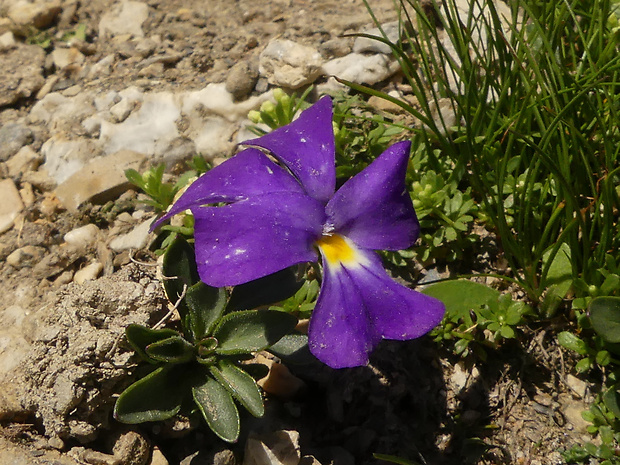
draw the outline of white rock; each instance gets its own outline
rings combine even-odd
[[[112,73],[112,66],[116,59],[114,54],[110,54],[105,57],[93,65],[90,69],[88,73],[88,78],[95,78],[99,76],[106,76]]]
[[[123,122],[129,115],[135,107],[136,102],[128,98],[124,98],[110,108],[110,114],[115,118],[117,122]]]
[[[142,223],[126,234],[117,237],[112,240],[109,245],[112,250],[119,252],[132,249],[136,250],[144,248],[148,243],[150,232],[150,226],[153,220],[151,217],[150,219]]]
[[[83,249],[97,242],[100,230],[95,224],[88,224],[72,230],[65,234],[64,239],[66,243],[79,249]]]
[[[97,142],[90,139],[83,138],[75,140],[65,140],[61,132],[46,141],[41,148],[41,152],[45,160],[43,167],[48,173],[50,177],[60,184],[78,171],[90,161],[102,153]]]
[[[586,382],[570,374],[567,374],[566,381],[569,387],[573,392],[576,395],[580,398],[585,398],[587,391],[588,386]]]
[[[51,56],[55,66],[59,69],[63,69],[73,65],[81,65],[85,62],[85,57],[78,49],[74,47],[68,48],[56,48],[52,51]]]
[[[321,73],[321,68],[323,61],[318,51],[314,48],[298,44],[289,40],[273,39],[261,53],[259,59],[259,73],[267,78],[271,84],[288,88],[295,89],[307,84],[312,83]]]
[[[4,329],[0,331],[0,379],[2,379],[14,372],[15,368],[23,361],[30,350],[30,345],[26,339],[21,335],[21,331],[13,329]]]
[[[114,105],[121,101],[122,97],[120,96],[118,92],[112,90],[102,95],[99,95],[94,98],[94,105],[97,111],[100,112],[107,111]]]
[[[181,96],[182,106],[182,113],[192,118],[198,118],[206,113],[219,116],[233,122],[246,118],[249,111],[259,108],[262,103],[267,100],[272,99],[272,92],[270,91],[250,98],[241,102],[235,102],[231,93],[226,90],[225,83],[210,83],[201,91],[187,92]]]
[[[380,53],[388,55],[392,55],[392,50],[390,46],[378,40],[362,37],[356,37],[353,47],[353,52],[358,53],[370,52],[371,53]],[[395,21],[382,25],[383,32],[389,41],[395,45],[400,38],[400,25],[398,21]],[[363,32],[366,34],[383,39],[384,36],[379,28],[374,28]]]
[[[78,284],[82,284],[87,281],[94,280],[99,276],[103,269],[103,265],[98,262],[94,262],[79,270],[75,274],[72,281]]]
[[[24,207],[19,192],[11,179],[0,180],[0,199],[3,199],[0,203],[0,234],[10,229],[13,225],[15,220]]]
[[[356,53],[352,53],[343,57],[332,60],[324,64],[322,68],[324,74],[330,76],[335,76],[340,78],[346,80],[361,84],[373,85],[390,77],[397,72],[400,68],[397,61],[381,54],[373,55],[365,55]]]
[[[9,176],[14,177],[26,171],[35,170],[39,163],[42,161],[42,157],[29,146],[24,146],[6,162]]]
[[[143,37],[144,33],[141,26],[148,16],[148,5],[141,2],[125,0],[115,6],[107,13],[102,16],[99,25],[99,38],[112,37],[127,34],[136,37]]]
[[[45,123],[50,131],[57,132],[64,130],[71,133],[80,122],[85,118],[94,114],[96,110],[93,103],[93,95],[88,92],[82,92],[74,97],[68,97],[56,92],[48,94],[42,99],[34,105],[28,116],[29,121],[35,123]]]
[[[17,249],[7,256],[6,263],[16,268],[32,267],[42,259],[45,254],[45,248],[31,245],[28,245]]]
[[[161,157],[164,150],[179,134],[176,123],[181,114],[173,94],[169,92],[146,94],[139,110],[133,113],[121,123],[115,124],[105,121],[101,121],[100,141],[106,154],[110,154],[122,149],[126,149],[145,154]]]
[[[16,42],[13,33],[10,31],[8,31],[1,35],[0,36],[0,51],[7,50],[15,47],[16,46]]]

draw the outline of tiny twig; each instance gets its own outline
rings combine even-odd
[[[129,253],[129,257],[130,261],[136,264],[143,266],[148,266],[153,267],[158,266],[158,262],[150,263],[145,262],[135,259],[133,256],[134,249],[130,249]]]
[[[181,302],[185,296],[186,294],[187,289],[187,285],[185,284],[184,283],[182,292],[177,301],[171,310],[157,323],[153,326],[153,329],[158,329],[165,324],[165,323],[173,314],[178,308]]]

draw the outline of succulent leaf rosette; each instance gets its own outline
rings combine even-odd
[[[332,119],[332,103],[330,97],[323,97],[291,123],[257,139],[245,142],[249,147],[205,174],[193,183],[156,225],[190,208],[195,220],[195,247],[197,267],[201,280],[213,287],[234,286],[260,278],[299,263],[316,261],[319,256],[324,270],[321,288],[310,322],[308,338],[311,352],[329,367],[340,368],[365,365],[371,352],[381,339],[408,340],[424,335],[440,322],[444,313],[444,305],[439,301],[395,282],[386,272],[375,250],[401,250],[413,245],[419,235],[419,224],[405,182],[410,146],[408,140],[394,144],[367,167],[336,190],[335,147]]]

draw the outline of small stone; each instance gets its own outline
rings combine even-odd
[[[51,56],[55,67],[61,70],[66,68],[70,66],[80,66],[84,63],[85,59],[84,55],[75,47],[71,47],[69,48],[56,48],[52,51]]]
[[[115,238],[110,243],[110,248],[116,252],[121,252],[125,250],[138,250],[144,248],[148,243],[150,232],[150,226],[152,222],[152,218],[135,227],[131,232]]]
[[[65,234],[64,239],[66,243],[75,247],[78,249],[84,249],[95,244],[99,237],[100,229],[94,224],[88,224],[72,230]]]
[[[122,465],[144,465],[147,463],[149,456],[150,448],[148,440],[142,435],[135,431],[125,431],[115,442],[113,448],[113,454],[121,460]]]
[[[380,53],[388,55],[392,55],[392,50],[390,46],[378,40],[372,39],[365,37],[356,37],[353,48],[353,52],[358,53]],[[396,44],[400,38],[401,26],[398,21],[382,24],[383,34],[379,28],[374,28],[364,32],[366,34],[380,38],[384,38],[383,32],[391,44]]]
[[[7,16],[15,23],[20,26],[33,26],[38,29],[43,29],[49,26],[56,18],[62,10],[59,1],[48,1],[30,2],[22,0],[18,0],[9,7]]]
[[[248,96],[253,91],[258,79],[258,70],[248,62],[239,62],[232,67],[226,80],[226,90],[233,95],[234,100],[241,100]]]
[[[98,262],[94,262],[79,270],[74,274],[73,278],[73,282],[80,284],[85,284],[83,282],[95,280],[99,276],[103,269],[103,265]]]
[[[0,127],[0,161],[6,161],[18,152],[23,147],[33,142],[33,135],[32,131],[29,127],[19,123],[9,123]]]
[[[169,465],[169,463],[159,448],[155,446],[152,451],[150,460],[147,465]]]
[[[587,387],[588,386],[586,382],[570,374],[568,374],[566,378],[567,385],[571,390],[573,394],[582,399],[586,397]]]
[[[15,250],[6,259],[6,263],[18,269],[27,267],[31,267],[37,264],[42,259],[47,250],[43,247],[28,245]]]
[[[43,158],[29,146],[23,146],[17,153],[7,160],[6,164],[8,169],[8,175],[11,177],[15,177],[27,171],[35,171],[43,159]]]
[[[8,31],[0,35],[0,52],[14,48],[16,46],[16,42],[13,33],[10,31]]]
[[[114,456],[90,449],[86,449],[80,454],[80,458],[89,464],[94,465],[123,465],[120,459]]]
[[[124,98],[110,108],[110,114],[112,114],[117,122],[123,122],[131,113],[135,107],[137,102],[133,100],[128,98]]]
[[[305,383],[290,372],[286,366],[264,356],[260,354],[256,358],[258,362],[264,364],[269,368],[269,372],[266,377],[258,380],[257,384],[266,392],[273,395],[284,398],[291,398],[298,394],[301,390],[305,388]]]
[[[19,192],[11,179],[0,180],[0,199],[3,199],[0,203],[0,233],[7,231],[13,226],[15,220],[24,208]]]
[[[380,54],[376,55],[368,55],[352,53],[343,57],[334,59],[324,64],[322,68],[323,74],[330,76],[335,76],[339,78],[361,84],[365,84],[372,85],[387,79],[396,73],[400,68],[397,61]]]
[[[344,56],[351,52],[351,47],[349,41],[345,39],[339,38],[335,38],[329,40],[325,42],[320,45],[319,49],[322,54],[328,58],[336,58]]]
[[[88,201],[95,203],[103,203],[116,198],[131,186],[124,173],[129,168],[140,170],[145,160],[145,156],[139,153],[128,150],[122,150],[114,154],[103,157],[99,157],[75,173],[56,188],[55,193],[63,205],[70,211],[77,211],[80,205]]]
[[[27,171],[23,173],[21,178],[22,182],[27,182],[33,185],[34,187],[43,192],[47,192],[51,191],[55,188],[57,184],[49,175],[46,170],[40,169],[36,171]]]
[[[267,46],[260,55],[259,60],[259,73],[268,78],[269,82],[274,85],[292,89],[296,89],[300,87],[313,82],[321,73],[321,68],[323,61],[317,50],[311,47],[301,45],[289,40],[273,39]]]
[[[33,189],[32,185],[28,183],[23,183],[23,187],[19,190],[20,196],[25,207],[31,207],[35,203],[36,199]]]
[[[298,465],[301,457],[299,442],[299,433],[296,431],[281,430],[276,432],[260,436],[252,435],[247,439],[245,450],[243,465]]]
[[[590,427],[590,423],[583,419],[581,413],[586,409],[586,405],[580,403],[572,403],[565,405],[562,411],[566,419],[575,429],[577,431],[581,433],[586,433],[589,425]]]
[[[127,35],[135,37],[143,37],[144,33],[141,26],[148,17],[148,5],[142,2],[125,0],[111,8],[109,12],[104,14],[99,23],[99,38]]]

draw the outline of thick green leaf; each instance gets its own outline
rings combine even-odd
[[[590,302],[589,309],[589,316],[594,330],[607,342],[616,343],[620,343],[620,297],[597,297]]]
[[[233,396],[237,400],[255,417],[260,417],[264,415],[264,406],[261,393],[254,379],[250,375],[240,368],[227,360],[223,359],[216,365],[210,367],[211,373]]]
[[[451,319],[464,318],[473,309],[478,309],[484,305],[497,301],[500,295],[499,291],[482,284],[466,280],[456,280],[452,281],[445,281],[432,284],[425,288],[422,292],[427,295],[434,297],[442,301],[446,307],[446,318]]]
[[[164,278],[163,284],[168,298],[172,303],[176,303],[183,293],[184,288],[189,288],[200,281],[196,266],[194,249],[186,240],[181,237],[177,237],[167,249],[163,259],[162,271]],[[189,310],[183,300],[177,308],[181,317],[181,321],[187,326],[187,317]]]
[[[620,394],[617,390],[617,386],[613,386],[604,393],[603,397],[603,401],[605,405],[616,417],[616,418],[620,418]]]
[[[241,285],[235,286],[231,294],[227,309],[233,311],[252,309],[282,301],[294,295],[304,282],[297,280],[296,270],[297,266],[284,269],[275,273]]]
[[[269,351],[283,360],[284,362],[294,364],[304,364],[313,363],[317,359],[309,352],[308,342],[308,338],[305,334],[294,333],[292,334],[288,334],[283,337],[276,343],[272,345],[268,348]]]
[[[134,424],[150,421],[161,421],[172,417],[178,413],[182,403],[185,385],[182,381],[185,379],[185,371],[178,365],[167,365],[159,368],[130,386],[118,397],[114,409],[114,418],[123,423]]]
[[[155,330],[136,324],[131,324],[126,328],[125,333],[129,343],[140,356],[142,358],[150,363],[158,363],[158,360],[150,357],[146,351],[146,347],[149,345],[168,338],[176,336],[180,336],[178,332],[167,328]]]
[[[571,253],[570,248],[567,243],[562,243],[549,265],[548,271],[544,283],[548,286],[544,298],[541,304],[541,309],[543,310],[546,317],[551,317],[568,293],[573,282],[572,277]],[[545,266],[551,257],[553,250],[558,246],[554,246],[553,248],[545,252],[543,256],[543,266]]]
[[[199,340],[210,334],[218,321],[223,314],[226,306],[227,298],[227,294],[225,288],[215,288],[200,282],[190,287],[187,291],[185,301],[189,311],[189,324],[195,341]]]
[[[147,355],[156,360],[164,362],[175,363],[184,363],[189,361],[194,358],[195,353],[193,345],[188,342],[183,338],[177,335],[151,344],[145,348]]]
[[[588,355],[588,347],[586,343],[581,339],[574,334],[568,331],[564,331],[559,333],[557,337],[559,344],[568,349],[576,352],[581,355]]]
[[[214,331],[213,336],[220,342],[216,352],[222,355],[228,355],[248,353],[262,350],[275,343],[288,333],[292,331],[297,323],[297,317],[283,312],[250,310],[230,313],[223,317]]]
[[[204,382],[194,386],[192,390],[193,397],[195,402],[201,411],[207,423],[216,435],[225,441],[230,442],[236,442],[239,436],[240,428],[240,420],[238,411],[232,398],[228,391],[217,381],[209,376],[206,376]]]

